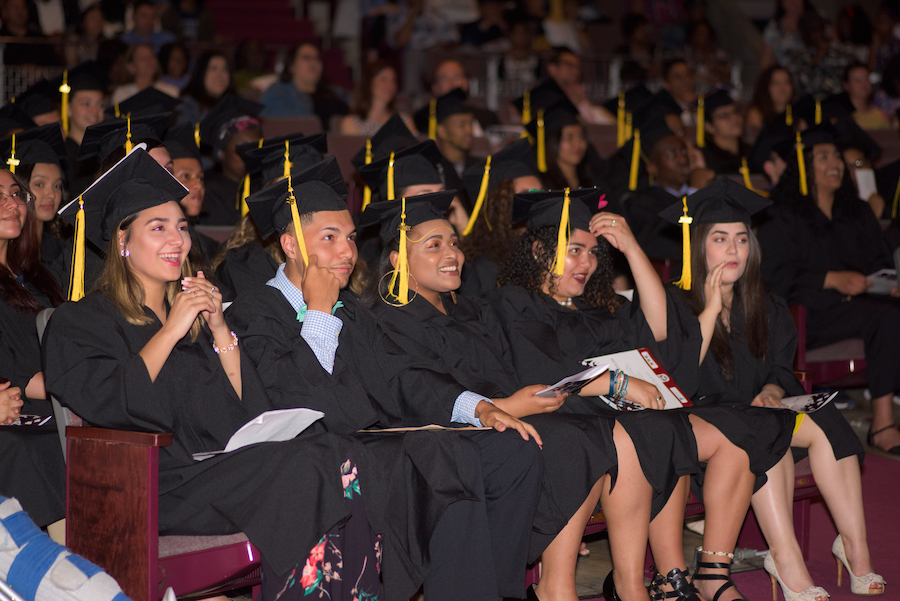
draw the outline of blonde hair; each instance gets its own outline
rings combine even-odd
[[[125,257],[121,254],[117,235],[112,236],[107,249],[104,269],[100,278],[96,285],[96,289],[104,293],[130,324],[142,326],[151,324],[153,320],[144,309],[144,290],[139,280],[133,273]],[[132,232],[131,226],[136,216],[131,216],[119,223],[114,232],[125,231],[125,240],[126,244],[130,241]],[[167,283],[166,297],[170,307],[173,303],[181,288],[180,281]],[[190,329],[191,342],[196,341],[205,324],[202,316],[198,315]],[[195,274],[187,258],[182,266],[182,277],[190,277]]]
[[[263,242],[255,225],[250,214],[244,215],[235,227],[232,233],[222,246],[219,252],[211,263],[211,267],[214,271],[224,262],[228,251],[243,246],[251,241],[255,240],[261,243],[266,251],[277,263],[281,264],[286,262],[286,258],[280,245],[279,236],[276,236],[267,243]]]

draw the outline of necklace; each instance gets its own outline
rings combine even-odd
[[[559,305],[566,307],[568,307],[572,306],[573,302],[572,298],[568,297],[565,301],[557,301]]]

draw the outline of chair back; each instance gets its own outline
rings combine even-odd
[[[67,409],[63,407],[56,397],[51,396],[51,402],[60,441],[64,461],[66,460],[67,450],[66,436],[65,431],[67,426],[73,425],[81,425],[80,417],[77,424],[76,423],[72,413]],[[55,308],[47,308],[40,312],[36,319],[36,325],[39,341],[42,341],[44,333]]]

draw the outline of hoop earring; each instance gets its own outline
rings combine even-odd
[[[122,257],[130,257],[130,251],[127,250],[123,248],[124,249],[121,249],[120,253]]]

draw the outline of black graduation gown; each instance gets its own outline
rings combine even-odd
[[[193,344],[188,335],[177,343],[155,381],[151,381],[139,352],[162,326],[150,310],[145,311],[153,322],[145,326],[130,324],[103,293],[95,292],[76,303],[66,303],[57,309],[48,326],[43,344],[46,386],[60,401],[91,424],[102,427],[173,433],[173,445],[159,449],[159,526],[161,534],[225,534],[243,531],[278,574],[283,574],[302,560],[327,530],[348,518],[339,469],[349,454],[360,467],[359,475],[367,504],[377,508],[377,486],[367,486],[365,478],[373,464],[364,448],[349,438],[327,433],[310,433],[286,442],[258,444],[196,463],[191,454],[222,449],[232,434],[249,420],[272,407],[251,361],[241,361],[242,397],[238,398],[212,348],[213,341],[207,331]]]
[[[488,293],[496,287],[496,283],[499,272],[499,266],[492,260],[484,256],[480,256],[473,261],[467,263],[462,272],[461,285],[458,293],[468,296],[478,297]]]
[[[69,290],[74,246],[73,236],[69,236],[64,239],[57,239],[45,231],[41,237],[41,261],[57,282],[61,290],[66,294]],[[103,255],[91,241],[85,239],[85,292],[91,291],[102,274],[105,264]]]
[[[205,172],[205,204],[198,223],[205,225],[220,225],[233,226],[241,219],[240,209],[237,203],[238,192],[242,184],[226,177],[218,170],[214,169]]]
[[[722,148],[715,144],[711,137],[706,137],[706,145],[702,150],[707,167],[712,170],[718,175],[731,175],[740,173],[739,169],[742,167],[742,158],[746,156],[749,150],[748,146],[742,139],[739,143],[739,154],[736,155]]]
[[[900,390],[900,302],[887,296],[867,294],[847,298],[836,290],[823,290],[827,271],[851,270],[868,275],[880,269],[893,267],[893,262],[877,221],[868,206],[861,199],[836,200],[833,210],[833,219],[829,220],[816,206],[790,203],[776,204],[770,212],[769,217],[760,227],[758,235],[763,254],[763,274],[775,293],[793,305],[798,304],[807,306],[807,345],[811,349],[850,338],[863,338],[865,345],[867,383],[874,398]]]
[[[63,518],[65,511],[65,468],[55,422],[52,420],[44,426],[0,426],[0,494],[18,499],[27,513],[37,525],[43,527]],[[0,375],[10,381],[10,386],[20,388],[24,403],[20,414],[52,415],[51,403],[43,399],[26,399],[25,388],[34,375],[41,371],[41,356],[35,317],[13,309],[0,297]],[[34,288],[26,286],[35,298],[46,306],[50,306],[46,297]]]
[[[363,428],[436,424],[450,426],[452,402],[463,388],[446,375],[436,373],[424,357],[406,357],[396,345],[384,343],[377,334],[375,319],[349,292],[341,292],[342,307],[334,314],[343,321],[332,375],[326,372],[300,334],[302,327],[292,306],[278,289],[263,285],[243,292],[226,314],[240,339],[244,353],[258,365],[261,378],[276,407],[304,406],[324,411],[323,425],[330,432],[351,433]],[[392,481],[383,485],[391,515],[370,512],[369,517],[377,531],[385,532],[385,591],[395,598],[409,598],[429,572],[428,543],[445,509],[454,501],[483,499],[483,477],[470,441],[496,437],[498,433],[419,432],[404,436],[379,434],[357,435],[384,463]],[[391,386],[375,357],[390,354],[394,371],[404,374]],[[519,451],[533,451],[534,445],[520,445],[515,436],[507,438]],[[519,567],[525,567],[524,549]],[[528,524],[535,514],[532,506]],[[522,589],[522,581],[512,585]],[[507,532],[512,538],[521,533]]]
[[[636,191],[622,200],[622,212],[642,249],[652,259],[668,259],[678,266],[675,271],[679,272],[682,256],[682,245],[681,228],[660,217],[659,213],[669,206],[681,200],[657,185]]]
[[[620,309],[613,320],[605,311],[582,308],[576,311],[563,307],[546,295],[530,292],[518,286],[503,286],[486,297],[500,319],[510,345],[515,373],[527,375],[540,383],[552,383],[585,369],[581,361],[590,357],[636,348],[633,324],[643,321],[633,316],[640,308]],[[654,490],[653,515],[663,508],[679,477],[700,471],[696,442],[687,415],[680,410],[625,413],[615,411],[598,399],[576,397],[568,397],[560,412],[588,413],[612,416],[619,421],[632,439],[645,476]]]
[[[87,189],[94,181],[99,172],[100,164],[96,158],[92,158],[80,161],[77,158],[81,146],[71,138],[66,138],[65,142],[67,154],[68,176],[67,180],[70,197],[75,198]]]
[[[225,301],[232,301],[243,293],[258,289],[275,276],[279,264],[258,242],[252,241],[245,245],[227,250],[224,261],[216,268],[216,275],[222,286]]]
[[[446,316],[423,298],[417,297],[401,308],[381,303],[375,307],[380,331],[410,354],[427,358],[472,391],[489,398],[509,396],[525,385],[540,383],[511,370],[512,362],[510,346],[495,314],[484,300],[460,297],[454,302],[449,295],[443,295]],[[534,561],[581,506],[597,480],[609,471],[615,476],[617,457],[612,432],[614,420],[611,416],[564,414],[533,415],[524,419],[534,425],[543,439],[544,478],[529,558]]]
[[[212,261],[218,253],[220,246],[219,242],[204,234],[197,231],[194,227],[190,227],[189,232],[192,243],[191,257],[192,265],[195,270],[203,270],[207,277],[214,278],[215,276],[210,267]]]

